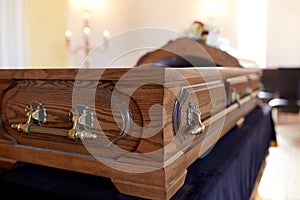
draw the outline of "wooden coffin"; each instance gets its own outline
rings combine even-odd
[[[201,40],[196,40],[184,37],[171,40],[163,46],[155,50],[146,53],[137,61],[136,66],[140,66],[146,64],[162,64],[166,65],[170,67],[203,66],[205,67],[210,66],[215,66],[238,67],[243,67],[239,62],[239,60],[226,52],[217,48],[210,46]]]
[[[110,178],[121,193],[152,199],[170,199],[184,183],[188,167],[199,157],[204,157],[220,138],[234,126],[249,112],[258,104],[257,92],[259,91],[261,71],[257,69],[223,68],[165,68],[145,66],[134,68],[83,69],[62,68],[58,69],[10,69],[0,70],[1,112],[0,156],[4,159],[16,160],[106,177]]]

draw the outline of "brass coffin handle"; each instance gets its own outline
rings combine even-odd
[[[240,96],[237,92],[236,89],[233,88],[231,91],[231,103],[237,103],[239,107],[241,105],[240,100]]]
[[[250,95],[253,91],[251,87],[250,86],[246,86],[244,90],[244,94],[246,95]]]
[[[46,110],[43,106],[41,102],[32,102],[26,106],[25,110],[27,119],[26,123],[12,124],[11,127],[21,132],[28,133],[26,134],[35,133],[44,134],[67,137],[71,139],[78,140],[93,139],[97,138],[97,134],[90,132],[93,127],[94,113],[89,110],[87,106],[77,106],[71,110],[69,114],[70,120],[72,127],[70,130],[64,129],[55,128],[47,127],[43,127],[42,124],[46,122]]]
[[[17,129],[19,132],[24,131],[22,132],[29,133],[30,131],[30,127],[34,124],[40,126],[44,123],[46,122],[46,110],[43,106],[41,102],[33,102],[29,104],[25,107],[25,110],[27,119],[26,123],[22,124],[22,123],[17,124],[13,124],[10,126],[14,129]]]
[[[201,113],[198,107],[195,102],[189,102],[189,106],[187,110],[187,123],[188,127],[187,128],[187,132],[188,132],[192,135],[197,135],[202,133],[205,129],[205,125],[202,123],[201,118]]]
[[[96,139],[98,135],[89,131],[94,127],[94,117],[95,115],[88,107],[84,106],[76,106],[69,112],[70,123],[74,125],[72,127],[68,132],[68,137],[75,140],[80,139],[82,140],[87,139]]]

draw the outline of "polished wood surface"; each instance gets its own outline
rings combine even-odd
[[[226,81],[235,77],[246,76],[241,85],[251,85],[250,76],[260,77],[261,71],[257,69],[243,69],[231,67],[205,68],[160,68],[148,66],[133,68],[85,69],[36,69],[0,70],[1,113],[0,156],[6,159],[27,162],[111,178],[120,192],[145,198],[170,199],[175,192],[183,185],[186,174],[186,170],[199,156],[204,154],[244,116],[252,110],[258,103],[257,94],[258,88],[250,94],[242,96],[240,102],[234,102],[230,105],[226,105]],[[63,133],[71,128],[69,113],[76,104],[83,104],[95,112],[96,123],[91,131],[98,135],[97,139],[85,140],[73,140],[67,137],[42,133],[60,128]],[[42,102],[47,111],[47,121],[41,126],[34,125],[35,133],[23,133],[11,128],[11,124],[26,123],[26,118],[24,109],[27,104],[34,101]],[[197,135],[191,135],[189,131],[192,127],[188,127],[187,111],[191,102],[195,102],[201,114],[201,121],[206,126],[205,130]]]
[[[147,64],[165,64],[170,67],[174,67],[179,66],[184,67],[183,64],[179,64],[183,61],[187,58],[186,66],[193,66],[195,67],[200,66],[205,67],[205,65],[210,66],[216,66],[235,67],[240,68],[242,66],[237,59],[226,52],[220,49],[207,45],[202,41],[183,37],[170,41],[159,49],[149,52],[142,56],[137,62],[136,66],[141,66]],[[193,59],[197,57],[199,59]],[[180,63],[175,63],[179,61]]]

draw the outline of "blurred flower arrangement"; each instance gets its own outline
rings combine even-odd
[[[209,30],[207,30],[204,23],[200,21],[194,21],[189,27],[186,31],[185,29],[185,35],[187,35],[187,36],[197,40],[201,40],[206,41],[208,33],[209,33]]]
[[[184,34],[188,37],[192,38],[196,40],[200,40],[204,42],[208,45],[218,48],[220,48],[221,45],[227,45],[229,44],[229,40],[225,38],[220,36],[220,31],[216,25],[215,24],[213,18],[208,18],[207,22],[205,23],[202,22],[197,20],[192,23],[187,30],[184,31]]]

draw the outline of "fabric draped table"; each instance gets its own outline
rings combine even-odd
[[[192,199],[233,200],[249,199],[261,166],[268,151],[269,145],[272,140],[276,142],[276,136],[274,124],[272,117],[271,107],[266,106],[262,106],[256,108],[245,117],[245,121],[242,127],[235,127],[228,132],[224,137],[220,139],[210,152],[204,157],[197,160],[188,168],[188,172],[185,183],[180,189],[172,198],[172,200]],[[114,199],[131,200],[139,198],[119,193],[109,179],[85,174],[26,163],[17,162],[10,170],[0,170],[0,179],[1,195],[14,199],[20,198],[43,199]]]

